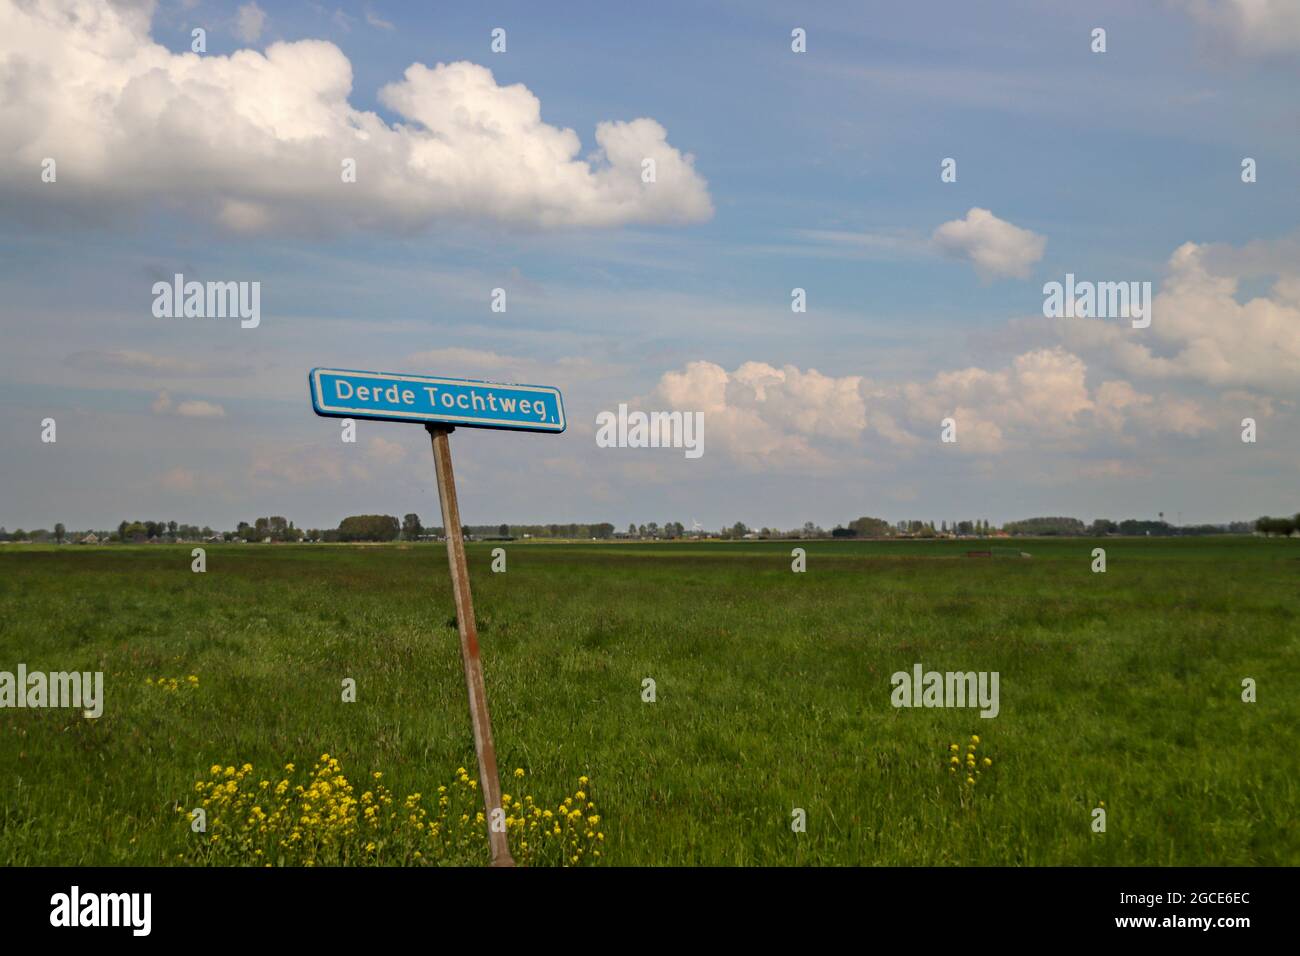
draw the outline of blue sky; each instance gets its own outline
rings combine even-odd
[[[469,522],[587,520],[830,525],[857,517],[1009,520],[1037,514],[1225,520],[1296,510],[1296,373],[1300,371],[1300,258],[1297,253],[1300,20],[1288,7],[1235,2],[1142,4],[824,4],[794,13],[779,4],[565,4],[561,14],[528,4],[159,3],[156,9],[50,0],[34,14],[5,4],[0,55],[19,95],[0,125],[3,455],[0,525],[107,527],[126,517],[173,518],[224,527],[268,513],[321,527],[360,512],[437,514],[425,434],[407,425],[362,424],[356,446],[339,442],[337,423],[311,415],[304,375],[315,364],[539,382],[563,387],[572,427],[563,437],[459,432],[453,442]],[[705,456],[695,462],[670,449],[597,449],[594,416],[621,403],[705,410]],[[1070,273],[1100,281],[1150,280],[1158,296],[1147,336],[1120,320],[1045,320],[1042,285]],[[178,271],[193,279],[261,282],[262,322],[255,330],[219,319],[154,319],[150,286]],[[635,195],[574,184],[574,163],[622,177],[629,169],[597,152],[596,124],[644,118],[664,129],[624,128],[634,144],[676,171]],[[347,152],[358,113],[387,152],[362,161],[353,193],[314,177]],[[483,76],[470,66],[403,79],[410,64],[477,64],[492,75],[440,131],[443,106]],[[519,100],[498,92],[517,83],[540,102],[540,123],[500,135]],[[582,141],[565,174],[552,176],[547,144],[567,128]],[[208,31],[203,63],[187,55],[194,26]],[[351,91],[331,99],[329,79],[351,69]],[[957,444],[939,442],[939,418],[957,418]],[[992,272],[974,266],[985,251],[1013,262]],[[60,180],[41,184],[39,162],[53,154]],[[958,248],[936,243],[937,228],[956,222]],[[98,98],[41,73],[99,84]],[[1239,440],[1244,416],[1260,422],[1256,444]],[[58,442],[40,443],[40,420],[58,421]],[[957,159],[957,182],[940,182],[942,158]],[[487,308],[495,287],[510,296],[506,314]],[[1242,157],[1257,160],[1258,182],[1241,182]],[[806,289],[808,312],[791,313],[792,288]],[[451,189],[431,162],[459,163]],[[971,210],[989,210],[992,231],[974,230]],[[793,28],[807,30],[807,53],[791,52]],[[507,52],[490,51],[493,28],[507,30]],[[1093,28],[1106,28],[1106,53],[1090,51]],[[537,148],[542,159],[511,167],[510,156]],[[58,17],[79,7],[81,27],[59,26]],[[186,401],[220,414],[179,414]]]

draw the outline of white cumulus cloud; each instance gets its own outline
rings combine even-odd
[[[860,392],[861,378],[854,376],[835,378],[811,369],[805,371],[791,365],[779,368],[760,362],[746,362],[731,373],[710,361],[690,362],[684,370],[664,373],[653,398],[670,410],[703,411],[710,441],[722,444],[736,458],[754,460],[781,455],[813,462],[823,457],[814,447],[814,439],[851,440],[866,426],[866,404]]]
[[[988,210],[976,207],[969,210],[965,218],[942,223],[933,233],[932,242],[944,254],[954,258],[970,261],[983,279],[1006,277],[1028,278],[1032,265],[1042,258],[1047,241],[1045,237],[1001,219]]]
[[[543,122],[539,98],[521,84],[499,86],[489,69],[469,62],[409,66],[403,78],[382,88],[378,98],[402,119],[395,124],[351,105],[352,66],[336,45],[316,39],[273,43],[263,52],[243,48],[230,55],[173,53],[150,37],[150,7],[81,0],[35,0],[29,3],[0,2],[0,195],[7,193],[47,203],[99,208],[110,202],[186,206],[203,215],[211,209],[228,228],[249,232],[331,225],[402,231],[449,219],[486,220],[530,228],[692,222],[712,216],[708,187],[689,157],[668,144],[665,128],[651,118],[597,123],[594,150],[584,157],[578,133]],[[57,161],[57,191],[39,181],[44,158]],[[655,183],[641,181],[644,159],[656,161]],[[344,182],[345,163],[355,161],[355,182]]]
[[[1061,319],[1060,329],[1068,344],[1107,351],[1125,373],[1150,379],[1181,380],[1219,388],[1250,387],[1294,395],[1300,375],[1300,263],[1279,258],[1278,251],[1295,250],[1292,242],[1260,243],[1237,250],[1186,242],[1170,256],[1167,273],[1153,302],[1151,327],[1135,331],[1125,324],[1099,319]],[[1262,274],[1272,275],[1275,281],[1268,291],[1239,302],[1241,281]]]

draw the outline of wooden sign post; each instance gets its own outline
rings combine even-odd
[[[492,820],[493,811],[501,808],[499,778],[478,644],[477,632],[450,451],[449,434],[455,427],[430,424],[425,427],[430,434],[448,555],[473,734],[485,806],[488,814],[489,838],[493,866],[514,866],[503,821]]]
[[[474,742],[483,797],[493,866],[513,866],[501,803],[501,792],[482,667],[448,435],[459,426],[560,433],[566,426],[560,391],[544,386],[514,385],[466,380],[317,368],[308,373],[314,411],[320,416],[423,423],[430,434],[448,556]]]

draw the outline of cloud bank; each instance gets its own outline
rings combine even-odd
[[[336,226],[395,231],[418,230],[440,220],[480,220],[526,228],[609,227],[632,223],[683,223],[705,220],[713,214],[708,189],[689,156],[669,145],[664,127],[651,118],[597,123],[594,151],[584,158],[578,133],[542,122],[540,100],[522,84],[500,86],[486,67],[467,62],[408,66],[403,78],[380,89],[379,101],[401,119],[394,123],[350,105],[352,64],[335,44],[318,40],[272,43],[263,53],[248,48],[226,55],[171,52],[150,37],[150,8],[80,0],[38,0],[0,5],[0,194],[24,196],[33,208],[60,203],[77,209],[168,204],[208,214],[233,231],[252,233]],[[248,38],[261,32],[260,10],[250,3],[240,14],[240,28]],[[55,160],[57,181],[41,182],[42,162]],[[643,161],[654,160],[654,182],[643,182]],[[355,163],[355,182],[344,182],[348,161]]]
[[[684,411],[704,411],[712,448],[722,448],[731,459],[759,467],[841,463],[874,458],[882,449],[890,457],[927,447],[939,448],[942,419],[955,419],[957,441],[950,447],[958,454],[985,456],[1021,449],[1081,450],[1092,444],[1130,444],[1136,436],[1171,435],[1196,436],[1213,425],[1211,418],[1194,400],[1142,393],[1125,380],[1107,379],[1090,388],[1084,360],[1060,347],[1029,351],[1014,357],[1006,367],[989,369],[973,367],[940,372],[928,380],[878,386],[859,376],[834,377],[788,365],[778,369],[760,362],[745,362],[733,371],[703,360],[664,374],[648,404]]]
[[[1152,326],[1140,336],[1103,319],[1063,320],[1061,328],[1068,345],[1106,350],[1125,373],[1150,379],[1178,380],[1212,387],[1251,387],[1293,396],[1300,376],[1300,264],[1279,262],[1277,253],[1295,249],[1293,242],[1262,242],[1239,250],[1187,242],[1174,251],[1168,262],[1166,278],[1154,300]],[[1262,274],[1275,277],[1268,292],[1238,301],[1242,281]]]

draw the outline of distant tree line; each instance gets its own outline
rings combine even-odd
[[[165,541],[186,541],[213,537],[214,533],[210,527],[199,527],[174,521],[124,521],[118,525],[116,539],[125,542],[143,542],[152,540]]]
[[[295,527],[293,522],[279,516],[256,518],[252,524],[240,521],[233,535],[229,533],[223,535],[227,540],[240,539],[248,541],[292,542],[302,540],[304,533]]]
[[[1269,536],[1277,535],[1288,536],[1300,529],[1300,512],[1290,517],[1271,517],[1265,516],[1258,519],[1255,523],[1255,529],[1262,534]]]
[[[783,531],[773,527],[751,528],[742,521],[715,531],[704,531],[694,524],[690,530],[681,521],[631,523],[620,533],[612,523],[494,524],[464,526],[461,533],[469,539],[506,540],[518,538],[670,540],[689,537],[732,539],[788,539],[985,536],[996,535],[1071,536],[1176,536],[1257,533],[1268,536],[1288,536],[1300,530],[1300,514],[1287,517],[1262,517],[1254,521],[1180,526],[1167,523],[1162,512],[1157,519],[1093,520],[1089,525],[1074,517],[1037,517],[1007,522],[999,528],[985,519],[942,521],[914,519],[892,521],[864,515],[827,531],[810,520],[798,528]],[[392,515],[357,515],[345,517],[336,529],[301,529],[282,516],[258,517],[252,523],[240,521],[234,531],[214,532],[211,527],[167,521],[121,521],[116,531],[68,532],[61,522],[52,529],[8,530],[0,526],[0,542],[57,542],[92,540],[134,543],[214,541],[273,542],[360,542],[413,541],[441,539],[445,530],[440,526],[424,526],[416,513],[408,513],[400,520]]]
[[[338,540],[346,542],[365,541],[392,541],[398,538],[400,531],[400,525],[396,517],[383,515],[358,515],[344,518],[338,527]]]
[[[0,526],[0,542],[4,541],[42,543],[53,541],[57,543],[63,543],[67,536],[65,526],[61,523],[57,523],[52,531],[47,529],[34,529],[29,531],[19,528],[11,532]]]
[[[1003,530],[1009,534],[1016,535],[1083,535],[1087,530],[1081,519],[1066,517],[1037,517],[1018,521],[1008,522],[1003,525]]]
[[[599,539],[612,538],[616,530],[615,526],[607,521],[598,523],[538,524],[508,524],[469,526],[472,533],[476,536],[562,538],[586,539],[595,538]]]
[[[880,518],[863,516],[832,530],[831,536],[838,538],[873,538],[898,536],[909,537],[933,537],[943,535],[979,535],[991,533],[992,528],[987,520],[981,519],[951,521],[941,520],[937,526],[932,520],[910,519],[893,522]]]

